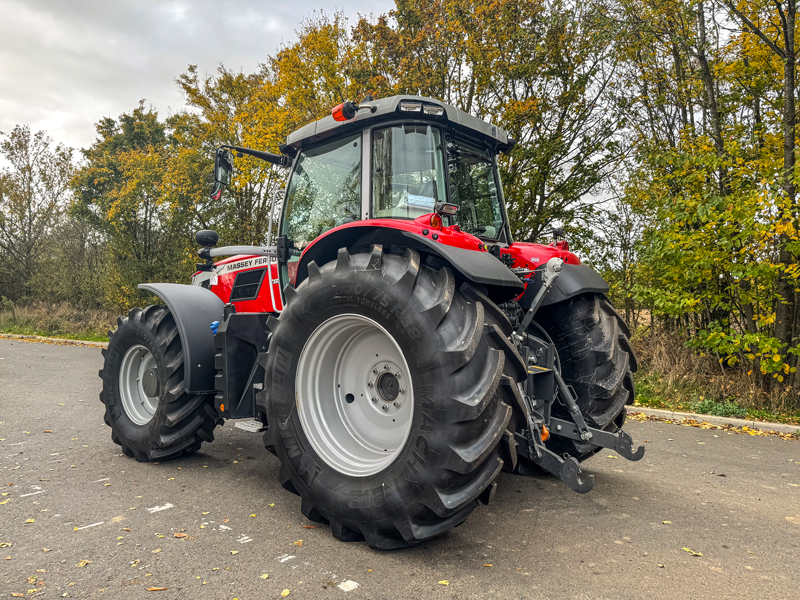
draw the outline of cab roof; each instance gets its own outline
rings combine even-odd
[[[362,102],[376,107],[375,112],[365,109],[358,110],[354,118],[346,121],[337,121],[330,115],[309,124],[291,133],[287,138],[287,144],[299,150],[303,149],[336,135],[359,131],[376,123],[397,118],[429,120],[433,123],[449,124],[455,129],[472,137],[476,137],[503,152],[510,150],[514,143],[505,130],[497,126],[473,116],[453,106],[428,97],[405,95],[399,95]],[[438,106],[444,108],[444,114],[440,116],[429,115],[422,113],[399,112],[399,106],[402,101],[420,102],[424,104]]]

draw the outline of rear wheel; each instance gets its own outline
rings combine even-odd
[[[112,440],[121,446],[124,453],[141,461],[151,461],[172,458],[198,450],[203,441],[213,441],[213,430],[220,421],[212,406],[214,394],[188,394],[184,386],[184,367],[181,341],[175,321],[168,309],[162,306],[150,306],[144,309],[133,308],[126,317],[119,317],[117,330],[111,333],[108,348],[102,351],[105,359],[104,368],[98,373],[104,382],[100,398],[106,408],[104,420],[112,429]]]
[[[308,265],[309,278],[296,289],[286,288],[287,306],[278,319],[268,321],[272,334],[264,392],[259,401],[269,424],[264,443],[281,460],[280,479],[285,488],[301,496],[301,511],[312,521],[329,523],[334,536],[344,541],[364,540],[373,548],[387,549],[407,546],[441,534],[462,522],[482,501],[487,502],[495,487],[494,480],[503,465],[497,450],[510,418],[516,380],[525,372],[521,359],[508,340],[511,325],[496,306],[470,285],[457,286],[452,272],[447,266],[436,269],[420,264],[419,253],[406,249],[402,255],[384,253],[379,245],[368,252],[351,255],[342,248],[336,260],[320,268],[313,262]]]
[[[633,374],[637,368],[636,360],[629,341],[630,332],[624,321],[603,294],[587,293],[540,309],[535,320],[549,335],[556,347],[561,367],[561,374],[567,385],[572,387],[577,397],[577,402],[589,426],[615,432],[623,426],[626,415],[626,405],[633,404],[635,392]],[[570,440],[559,436],[551,436],[545,445],[559,455],[568,454],[582,461],[602,449],[594,444]],[[565,407],[555,402],[551,412],[558,418],[571,419]]]

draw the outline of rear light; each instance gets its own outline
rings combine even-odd
[[[423,110],[424,114],[430,115],[439,116],[443,115],[444,111],[443,107],[439,106],[431,105],[424,105]]]
[[[443,225],[442,218],[437,214],[432,214],[430,220],[430,225],[433,229],[442,230]]]
[[[422,103],[418,102],[402,101],[399,105],[400,110],[404,112],[421,112],[422,108]]]

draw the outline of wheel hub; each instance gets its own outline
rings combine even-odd
[[[413,413],[413,393],[409,369],[398,343],[381,325],[369,318],[354,314],[344,314],[333,317],[318,327],[307,340],[300,357],[296,379],[298,413],[305,433],[315,450],[328,465],[349,476],[364,477],[378,472],[393,462],[404,446],[410,432]]]
[[[160,383],[157,364],[153,355],[145,346],[138,344],[128,349],[122,359],[119,378],[119,388],[123,409],[130,420],[137,425],[144,425],[150,422],[157,409],[160,392]]]

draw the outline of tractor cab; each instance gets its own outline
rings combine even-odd
[[[413,222],[433,218],[433,224],[454,229],[490,243],[510,244],[511,237],[504,208],[496,157],[498,151],[509,151],[513,144],[504,130],[475,118],[456,108],[432,99],[408,96],[397,96],[378,100],[367,99],[360,104],[344,103],[334,108],[332,114],[291,134],[282,150],[292,156],[292,164],[280,226],[280,234],[291,248],[304,250],[319,237],[340,226],[359,221],[374,220],[376,225],[398,226],[386,220]],[[284,276],[289,282],[295,278],[292,263],[298,260],[297,254],[288,258]]]

